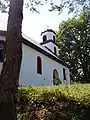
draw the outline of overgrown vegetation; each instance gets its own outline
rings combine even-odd
[[[19,91],[19,97],[17,105],[18,119],[19,120],[90,120],[90,113],[89,115],[90,109],[90,85],[88,84],[72,84],[74,85],[66,86],[62,85],[56,86],[40,86],[36,87],[32,86],[24,86],[20,87],[18,91]]]

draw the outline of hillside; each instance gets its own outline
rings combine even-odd
[[[62,85],[58,86],[37,86],[39,87],[31,86],[23,86],[19,88],[19,97],[17,105],[18,115],[18,120],[90,120],[90,85],[88,84],[72,84],[74,85],[66,86]]]

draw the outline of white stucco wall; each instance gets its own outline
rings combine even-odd
[[[56,69],[57,69],[57,70],[59,74],[60,79],[63,80],[63,68],[67,69],[66,70],[66,74],[67,82],[66,84],[70,84],[69,69],[62,65],[49,58],[41,53],[23,44],[22,46],[23,48],[23,56],[21,69],[20,76],[20,84],[23,85],[31,84],[34,85],[49,85],[53,83],[53,70]],[[42,75],[38,74],[37,73],[37,56],[40,56],[42,60]]]

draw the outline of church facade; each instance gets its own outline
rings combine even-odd
[[[23,34],[22,35],[22,48],[23,54],[21,67],[19,79],[19,84],[22,85],[52,85],[56,79],[60,79],[62,82],[62,84],[70,84],[70,74],[68,66],[59,56],[59,51],[58,46],[55,41],[56,39],[56,33],[51,29],[47,29],[47,30],[41,33],[42,39],[42,43],[38,43],[29,38]],[[3,44],[5,40],[5,31],[0,31],[0,70],[1,72],[3,61],[2,57],[3,51]]]

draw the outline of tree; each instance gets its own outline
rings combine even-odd
[[[21,67],[22,52],[21,37],[22,39],[21,32],[22,22],[23,16],[22,12],[23,4],[23,0],[10,0],[10,4],[9,15],[7,29],[6,39],[5,48],[5,57],[3,67],[0,78],[0,119],[3,120],[16,120],[16,96],[15,96],[17,92],[18,86],[19,77],[20,65]]]
[[[74,15],[81,13],[81,11],[82,11],[87,8],[90,8],[90,0],[60,0],[62,1],[58,2],[58,5],[57,3],[56,5],[54,0],[52,0],[51,4],[51,8],[50,11],[55,10],[59,11],[60,14],[65,8],[68,8],[69,9],[68,13],[72,13],[72,12],[76,14]]]
[[[59,44],[60,48],[60,54],[69,65],[70,65],[71,77],[72,80],[74,81],[78,80],[77,81],[87,82],[90,83],[90,73],[89,66],[90,68],[90,63],[89,58],[90,60],[90,11],[87,10],[85,11],[77,18],[68,19],[68,20],[61,23],[59,27],[59,29],[57,33],[57,43]]]

